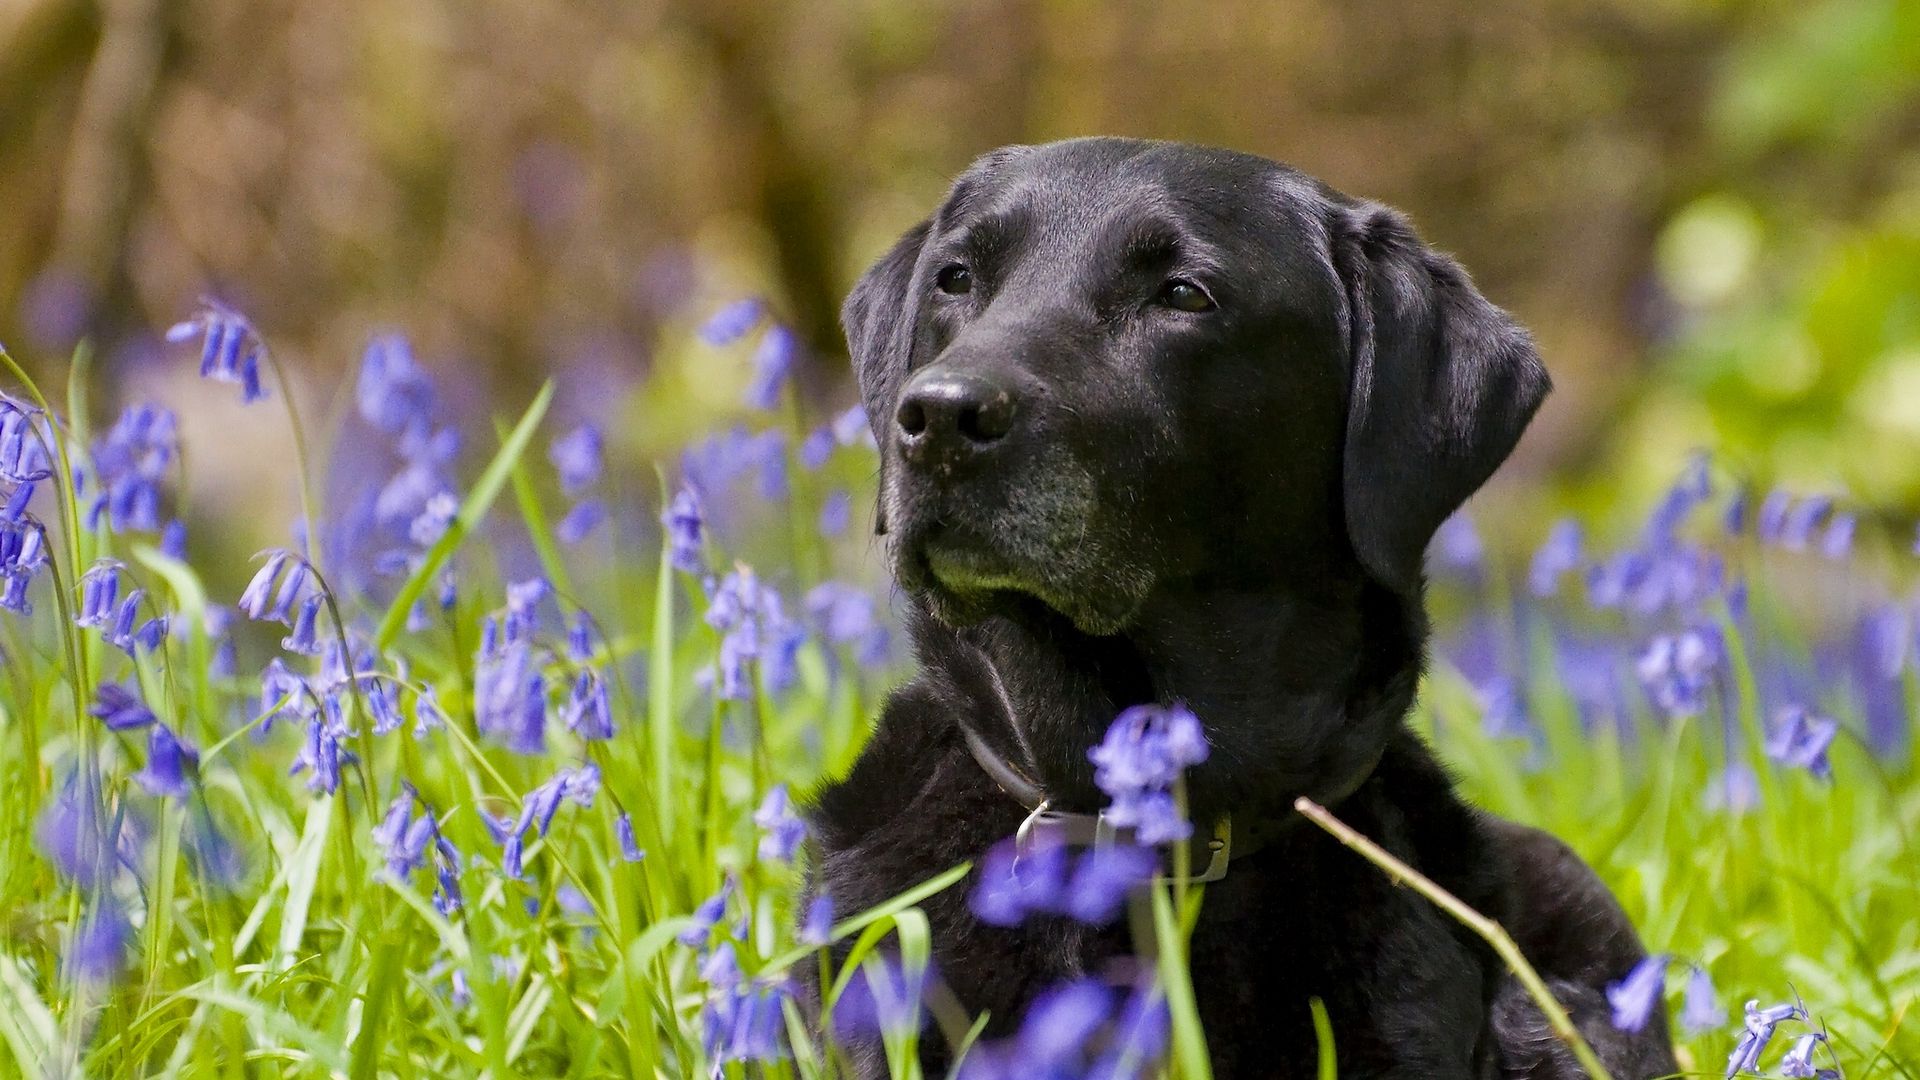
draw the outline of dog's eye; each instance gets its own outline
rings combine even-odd
[[[936,277],[936,283],[940,290],[948,294],[957,295],[970,293],[973,283],[971,271],[963,265],[954,264],[941,268]]]
[[[1183,312],[1198,313],[1212,310],[1216,305],[1204,290],[1191,281],[1176,278],[1168,281],[1163,287],[1158,298],[1159,302],[1167,306]]]

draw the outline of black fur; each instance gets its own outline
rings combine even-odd
[[[880,517],[908,601],[921,673],[889,699],[870,743],[847,777],[821,791],[810,813],[822,855],[814,883],[848,912],[876,903],[1011,836],[1025,812],[979,769],[955,724],[968,723],[1069,810],[1101,806],[1086,753],[1119,710],[1136,702],[1184,700],[1204,722],[1213,755],[1189,777],[1194,817],[1284,815],[1301,793],[1333,802],[1346,821],[1511,929],[1621,1080],[1675,1070],[1662,1020],[1637,1037],[1612,1031],[1602,989],[1643,955],[1631,925],[1592,872],[1559,842],[1469,808],[1405,720],[1425,661],[1420,555],[1434,530],[1507,456],[1549,385],[1527,335],[1390,209],[1350,199],[1288,168],[1247,155],[1161,143],[1092,139],[996,151],[970,167],[935,214],[907,234],[856,286],[843,317],[883,460]],[[1193,945],[1193,977],[1218,1077],[1311,1076],[1315,1050],[1307,999],[1325,1000],[1345,1077],[1573,1077],[1581,1074],[1494,954],[1442,913],[1312,828],[1296,827],[1209,886]],[[968,1012],[990,1011],[989,1036],[1008,1032],[1038,990],[1126,955],[1127,933],[1043,918],[1011,931],[978,923],[958,887],[928,901],[941,979]],[[1001,411],[991,433],[926,432],[920,406],[973,408],[983,386]],[[1163,303],[1168,278],[1198,284],[1216,307],[1193,313]],[[957,294],[938,285],[943,266],[968,268],[972,288]]]

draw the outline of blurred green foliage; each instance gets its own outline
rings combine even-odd
[[[1615,439],[1613,457],[1641,477],[1687,445],[1711,447],[1754,481],[1845,492],[1871,506],[1889,510],[1920,505],[1920,6],[1903,0],[1828,0],[1811,5],[1781,5],[1740,38],[1723,65],[1707,108],[1704,135],[1717,170],[1669,215],[1659,234],[1654,261],[1665,304],[1653,353],[1657,364]]]

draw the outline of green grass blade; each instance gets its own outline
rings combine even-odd
[[[1319,997],[1312,997],[1309,1002],[1318,1050],[1318,1080],[1337,1080],[1338,1074],[1337,1055],[1333,1031],[1328,1013],[1324,1003]]]
[[[405,626],[408,614],[432,581],[490,508],[508,479],[515,464],[528,447],[552,400],[553,384],[549,381],[541,390],[468,493],[455,518],[397,594],[379,624],[374,636],[374,649],[381,652],[390,647]]]
[[[674,765],[677,728],[674,715],[674,667],[673,604],[675,572],[671,559],[670,540],[663,540],[658,568],[652,620],[652,641],[649,659],[648,712],[648,745],[659,833],[668,839],[676,836],[676,806],[680,790],[674,785]]]

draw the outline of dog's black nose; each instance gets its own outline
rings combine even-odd
[[[982,374],[947,371],[929,367],[910,380],[904,390],[895,417],[901,446],[915,461],[928,455],[963,455],[981,451],[1005,438],[1012,430],[1019,407],[1013,392],[1002,383]]]

